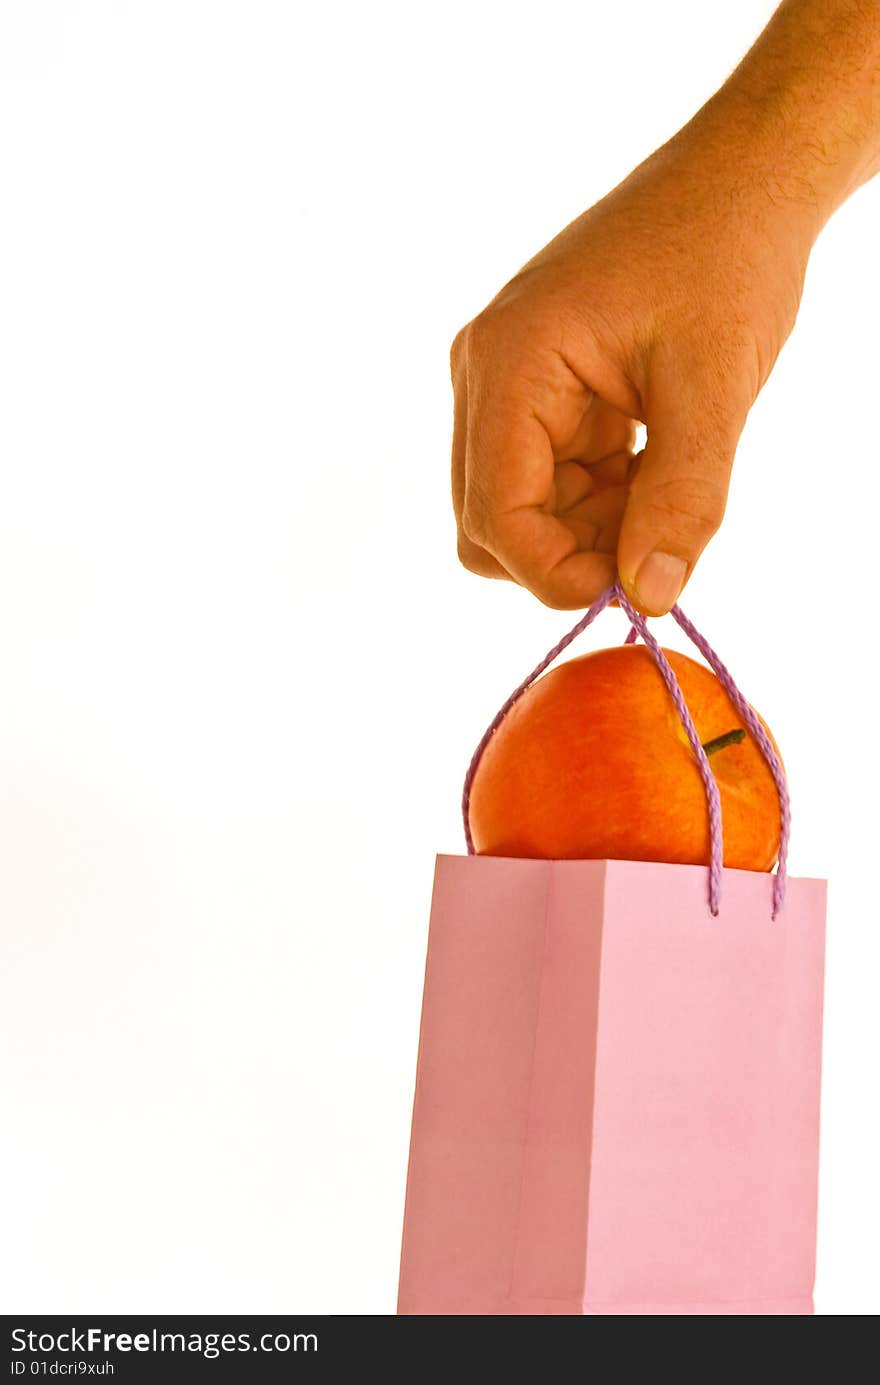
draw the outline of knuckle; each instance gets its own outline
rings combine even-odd
[[[642,498],[643,516],[650,524],[686,545],[703,544],[714,535],[723,520],[726,504],[726,493],[723,487],[707,480],[678,480],[651,485]]]
[[[483,551],[468,538],[463,532],[459,532],[457,543],[457,554],[459,562],[467,571],[480,576],[486,575],[489,566]]]
[[[468,358],[479,364],[497,355],[504,333],[504,326],[498,309],[490,306],[475,317],[466,329]]]
[[[509,576],[503,566],[493,554],[474,542],[460,529],[458,534],[457,551],[460,564],[470,572],[481,577],[490,578],[499,578]]]
[[[467,571],[475,572],[474,546],[464,533],[460,531],[457,540],[457,556],[460,563]]]
[[[527,319],[507,306],[493,303],[481,312],[456,334],[450,352],[450,365],[454,380],[463,369],[489,379],[500,372],[508,374],[526,373],[533,368],[536,359],[545,359],[547,348],[543,333],[537,329],[533,320]]]
[[[482,359],[494,349],[493,344],[498,340],[497,314],[493,308],[487,308],[462,328],[455,336],[450,351],[450,364],[454,375],[466,362]]]
[[[466,359],[468,326],[459,331],[453,340],[450,350],[450,371],[454,379]]]
[[[478,545],[485,546],[489,536],[485,508],[472,497],[467,495],[462,514],[462,530],[465,538]]]
[[[462,508],[461,527],[465,537],[481,547],[489,547],[491,536],[491,504],[484,485],[480,477],[471,470],[467,474]]]

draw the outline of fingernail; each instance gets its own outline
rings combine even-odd
[[[687,562],[681,558],[656,550],[644,560],[638,570],[634,584],[638,603],[650,614],[658,615],[667,613],[675,603],[684,584],[687,573]]]

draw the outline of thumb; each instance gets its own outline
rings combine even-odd
[[[648,441],[631,484],[618,542],[618,573],[629,598],[646,615],[664,615],[675,603],[701,553],[723,520],[734,455],[744,418],[721,418],[716,408],[662,414],[653,426],[648,421]]]

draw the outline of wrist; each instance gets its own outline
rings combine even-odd
[[[816,120],[784,90],[754,91],[746,82],[723,89],[696,118],[709,141],[715,140],[736,164],[740,180],[799,226],[813,243],[835,210],[863,180],[863,163],[858,145],[836,126],[836,121]]]
[[[735,165],[734,174],[757,201],[765,197],[811,245],[830,216],[850,194],[880,170],[880,0],[785,0],[749,54],[693,121],[691,135],[697,144],[702,142]]]
[[[807,132],[794,130],[774,97],[755,101],[745,90],[728,86],[718,93],[681,133],[688,146],[688,158],[708,170],[717,184],[724,186],[732,208],[766,230],[777,244],[788,246],[804,265],[824,225],[847,193],[842,191],[843,170],[820,166],[813,153]]]

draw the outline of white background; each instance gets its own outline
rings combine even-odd
[[[0,832],[3,1310],[393,1313],[422,972],[434,851],[461,849],[457,796],[469,752],[498,703],[569,623],[517,589],[478,580],[456,567],[447,485],[450,415],[447,352],[452,335],[529,255],[682,123],[725,76],[773,8],[763,0],[721,6],[689,1],[396,4],[15,2],[0,9]],[[880,945],[876,899],[876,783],[880,766],[875,637],[880,186],[870,187],[840,212],[815,252],[798,329],[752,416],[740,452],[727,522],[689,588],[687,603],[775,730],[790,768],[795,802],[794,871],[831,878],[818,1311],[824,1314],[878,1314]],[[609,613],[592,643],[622,638],[621,616]]]

